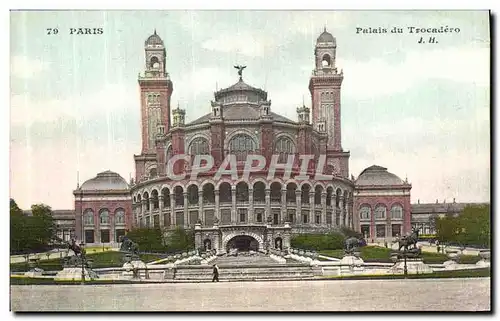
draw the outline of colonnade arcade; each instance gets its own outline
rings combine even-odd
[[[228,180],[222,180],[217,183],[209,180],[202,182],[195,182],[184,185],[180,182],[170,185],[164,185],[145,188],[133,194],[133,211],[136,225],[143,227],[165,227],[182,226],[186,228],[193,227],[197,222],[204,226],[212,226],[217,218],[220,225],[264,224],[279,225],[289,222],[293,226],[325,226],[334,227],[347,226],[352,227],[352,192],[345,187],[331,184],[324,185],[318,182],[305,181],[299,182],[292,180],[287,182],[258,180],[248,183],[246,181],[232,182]]]

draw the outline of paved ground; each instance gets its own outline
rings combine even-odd
[[[380,280],[334,281],[304,281],[220,283],[182,284],[154,284],[79,286],[11,286],[11,306],[13,311],[205,311],[392,311],[479,311],[490,310],[490,278],[470,279]]]

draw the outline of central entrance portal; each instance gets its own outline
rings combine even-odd
[[[254,238],[250,236],[246,235],[239,235],[241,236],[236,236],[230,240],[227,244],[227,249],[226,249],[229,253],[229,250],[234,249],[238,249],[238,251],[258,251],[259,244],[257,240]]]

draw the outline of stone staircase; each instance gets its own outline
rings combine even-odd
[[[225,266],[219,265],[219,281],[249,281],[272,280],[297,280],[312,279],[318,272],[314,267],[298,264],[274,264],[270,265],[251,265]],[[173,280],[182,281],[211,281],[213,277],[212,271],[212,267],[200,266],[178,266]]]
[[[266,255],[262,253],[256,253],[252,255],[240,254],[237,256],[228,256],[226,255],[219,257],[211,263],[219,265],[219,281],[247,281],[270,280],[288,280],[311,279],[318,273],[315,268],[305,264],[299,263],[291,263],[281,264]],[[177,267],[175,274],[174,279],[178,281],[211,281],[213,277],[213,270],[212,265],[206,266],[192,266],[182,265]]]
[[[225,255],[219,257],[211,263],[213,264],[217,264],[219,267],[225,265],[237,266],[244,265],[269,265],[280,264],[271,258],[267,255],[260,253],[255,253],[254,255],[250,255],[240,254],[237,256],[229,256]]]

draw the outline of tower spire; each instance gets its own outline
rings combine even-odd
[[[79,171],[77,171],[77,190],[79,187]]]
[[[154,30],[154,35],[157,35],[156,28]]]

